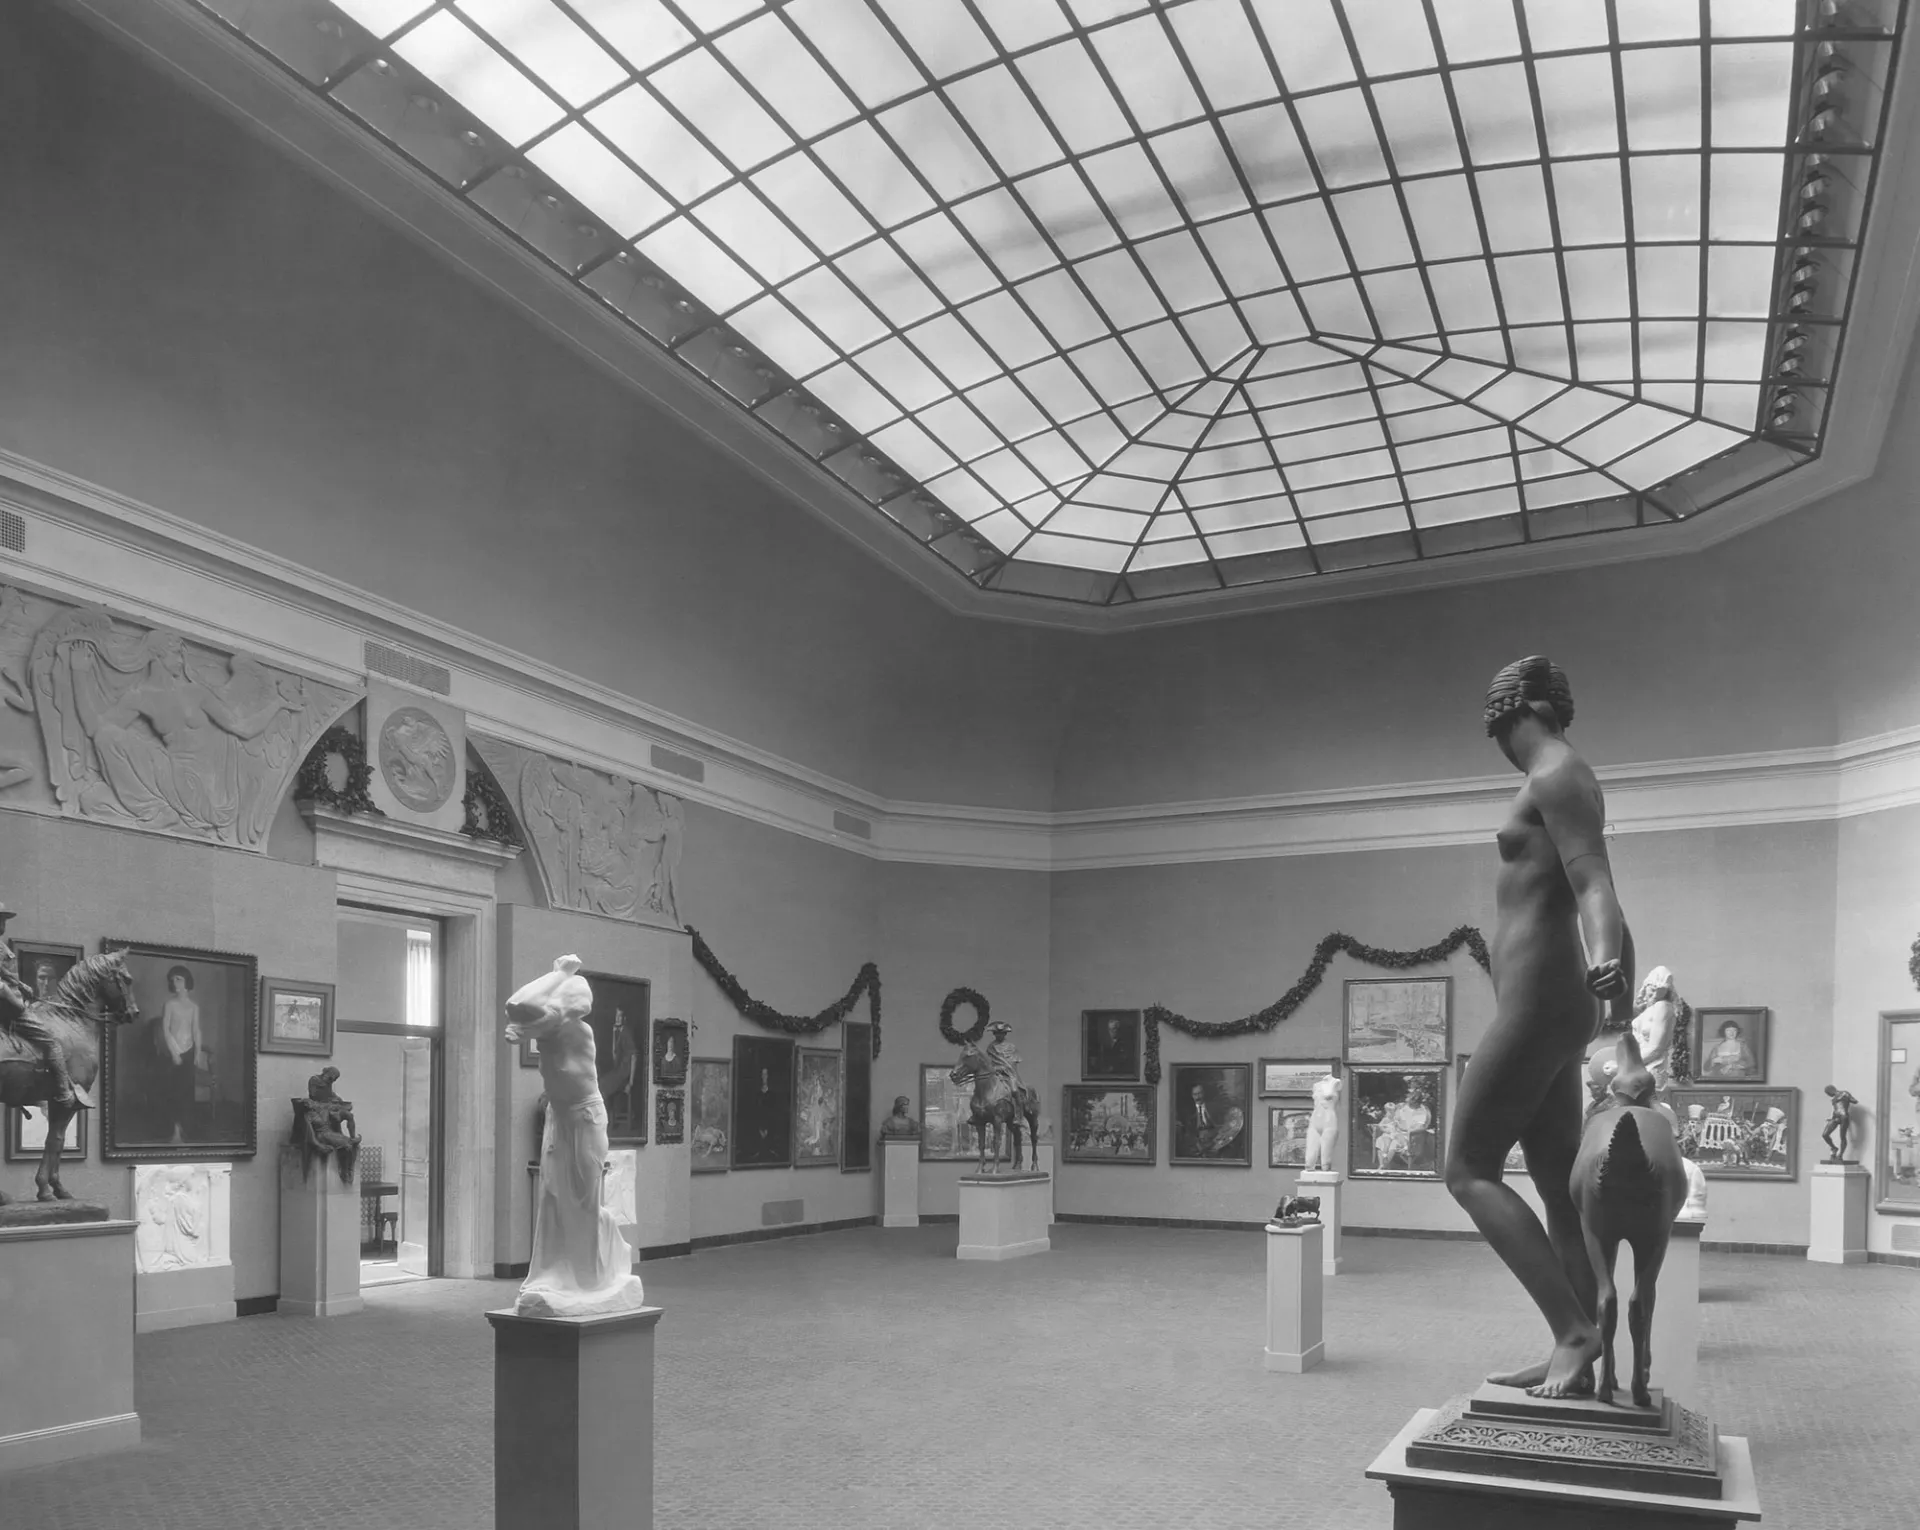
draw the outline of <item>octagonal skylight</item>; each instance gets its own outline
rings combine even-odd
[[[635,0],[198,0],[717,387],[978,584],[1095,603],[1147,599],[1681,519],[1817,454],[1874,173],[1901,0]]]

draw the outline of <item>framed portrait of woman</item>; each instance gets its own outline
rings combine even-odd
[[[103,950],[124,950],[141,1018],[123,1025],[103,1027],[103,1068],[99,1087],[102,1158],[109,1161],[207,1160],[251,1157],[257,1150],[257,1035],[260,988],[257,958],[248,955],[107,939]]]
[[[1703,1008],[1694,1011],[1693,1066],[1695,1079],[1703,1083],[1760,1084],[1767,1079],[1769,1010],[1763,1007]]]

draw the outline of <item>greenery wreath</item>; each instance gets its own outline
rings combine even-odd
[[[988,1027],[990,1019],[990,1003],[983,994],[966,987],[957,987],[948,994],[942,1004],[939,1017],[939,1030],[944,1039],[955,1046],[964,1046],[978,1043]],[[966,1032],[957,1031],[952,1023],[956,1011],[961,1004],[970,1005],[976,1016],[975,1022]]]
[[[753,997],[717,957],[697,930],[687,925],[695,959],[720,988],[742,1017],[759,1026],[791,1035],[814,1035],[846,1019],[862,996],[868,1001],[872,1034],[871,1056],[878,1057],[881,1049],[881,998],[880,975],[875,962],[865,962],[845,995],[813,1016],[788,1015]]]
[[[1909,974],[1916,987],[1920,989],[1920,938],[1916,938],[1910,950],[1910,959],[1908,967]]]
[[[323,733],[311,748],[295,779],[293,794],[296,801],[312,801],[343,813],[384,816],[374,802],[368,790],[372,775],[363,740],[342,724],[335,724]],[[328,761],[337,754],[345,765],[345,781],[339,789],[333,786]]]

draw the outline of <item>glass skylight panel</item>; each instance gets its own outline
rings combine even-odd
[[[485,31],[504,52],[522,63],[573,107],[583,105],[627,80],[626,69],[548,0],[456,0],[458,9]]]
[[[716,43],[717,50],[800,139],[813,138],[856,117],[858,106],[798,39],[778,14],[769,14],[726,32]]]
[[[405,33],[393,46],[398,54],[512,144],[522,144],[562,119],[563,108],[505,57],[452,14],[442,10]]]
[[[568,0],[574,12],[632,68],[644,70],[692,44],[696,38],[657,0]]]

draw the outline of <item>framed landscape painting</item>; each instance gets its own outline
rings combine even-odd
[[[49,1125],[45,1107],[35,1106],[29,1111],[16,1107],[8,1108],[5,1137],[5,1158],[9,1161],[39,1161],[46,1143]],[[59,1157],[63,1161],[84,1161],[88,1156],[88,1121],[93,1112],[81,1108],[70,1118]]]
[[[1875,1178],[1879,1212],[1920,1216],[1920,1011],[1900,1011],[1881,1014]]]
[[[1169,1164],[1251,1167],[1250,1103],[1252,1067],[1248,1063],[1218,1064],[1175,1063],[1169,1067],[1171,1132]]]
[[[843,1082],[840,1051],[800,1047],[797,1054],[795,1121],[795,1167],[837,1167],[840,1161],[843,1109]]]
[[[1269,1155],[1269,1168],[1305,1168],[1307,1130],[1312,1112],[1311,1104],[1274,1103],[1267,1106]]]
[[[1367,1067],[1353,1067],[1348,1072],[1350,1108],[1349,1171],[1353,1177],[1416,1179],[1439,1179],[1445,1138],[1441,1103],[1443,1070],[1436,1067]]]
[[[1069,1083],[1065,1088],[1063,1118],[1066,1126],[1060,1143],[1063,1162],[1152,1165],[1156,1156],[1155,1088],[1145,1085],[1125,1087]]]
[[[643,1147],[649,1139],[648,1090],[649,1057],[647,1049],[651,988],[649,981],[583,971],[593,994],[593,1004],[587,1018],[594,1035],[599,1084],[608,1117],[609,1147]],[[537,1044],[532,1057],[538,1062]]]
[[[689,1092],[691,1111],[691,1169],[693,1173],[725,1172],[729,1167],[731,1060],[722,1058],[693,1058],[690,1063]]]
[[[1795,1088],[1723,1088],[1717,1087],[1673,1087],[1666,1097],[1679,1122],[1679,1144],[1683,1155],[1693,1160],[1709,1179],[1756,1179],[1790,1181],[1797,1178],[1797,1141],[1799,1133],[1799,1090]]]
[[[791,1167],[793,1160],[793,1106],[795,1067],[795,1043],[789,1038],[752,1035],[733,1037],[732,1118],[731,1168]]]
[[[1693,1058],[1696,1081],[1703,1083],[1757,1084],[1766,1082],[1770,1013],[1765,1007],[1733,1008],[1699,1009],[1694,1012]]]
[[[102,1158],[109,1161],[212,1160],[251,1157],[257,1149],[257,1005],[260,994],[257,959],[250,955],[107,940],[102,949],[124,949],[141,1020],[125,1025],[103,1027],[103,1074],[98,1087],[102,1118]]]
[[[1345,1060],[1351,1064],[1445,1065],[1450,1056],[1450,977],[1404,979],[1353,979],[1344,984],[1344,1032]]]
[[[262,981],[260,1052],[330,1057],[333,1049],[335,988],[332,984],[299,982],[266,977]]]
[[[1258,1063],[1259,1094],[1263,1097],[1295,1095],[1310,1095],[1315,1084],[1322,1078],[1340,1073],[1340,1065],[1338,1059],[1261,1058]]]
[[[1138,1010],[1088,1010],[1082,1012],[1082,1078],[1089,1081],[1134,1082],[1140,1080],[1142,1063],[1142,1013]]]
[[[972,1086],[955,1084],[949,1079],[952,1063],[921,1064],[920,1073],[920,1161],[977,1161],[981,1143],[970,1119]]]

